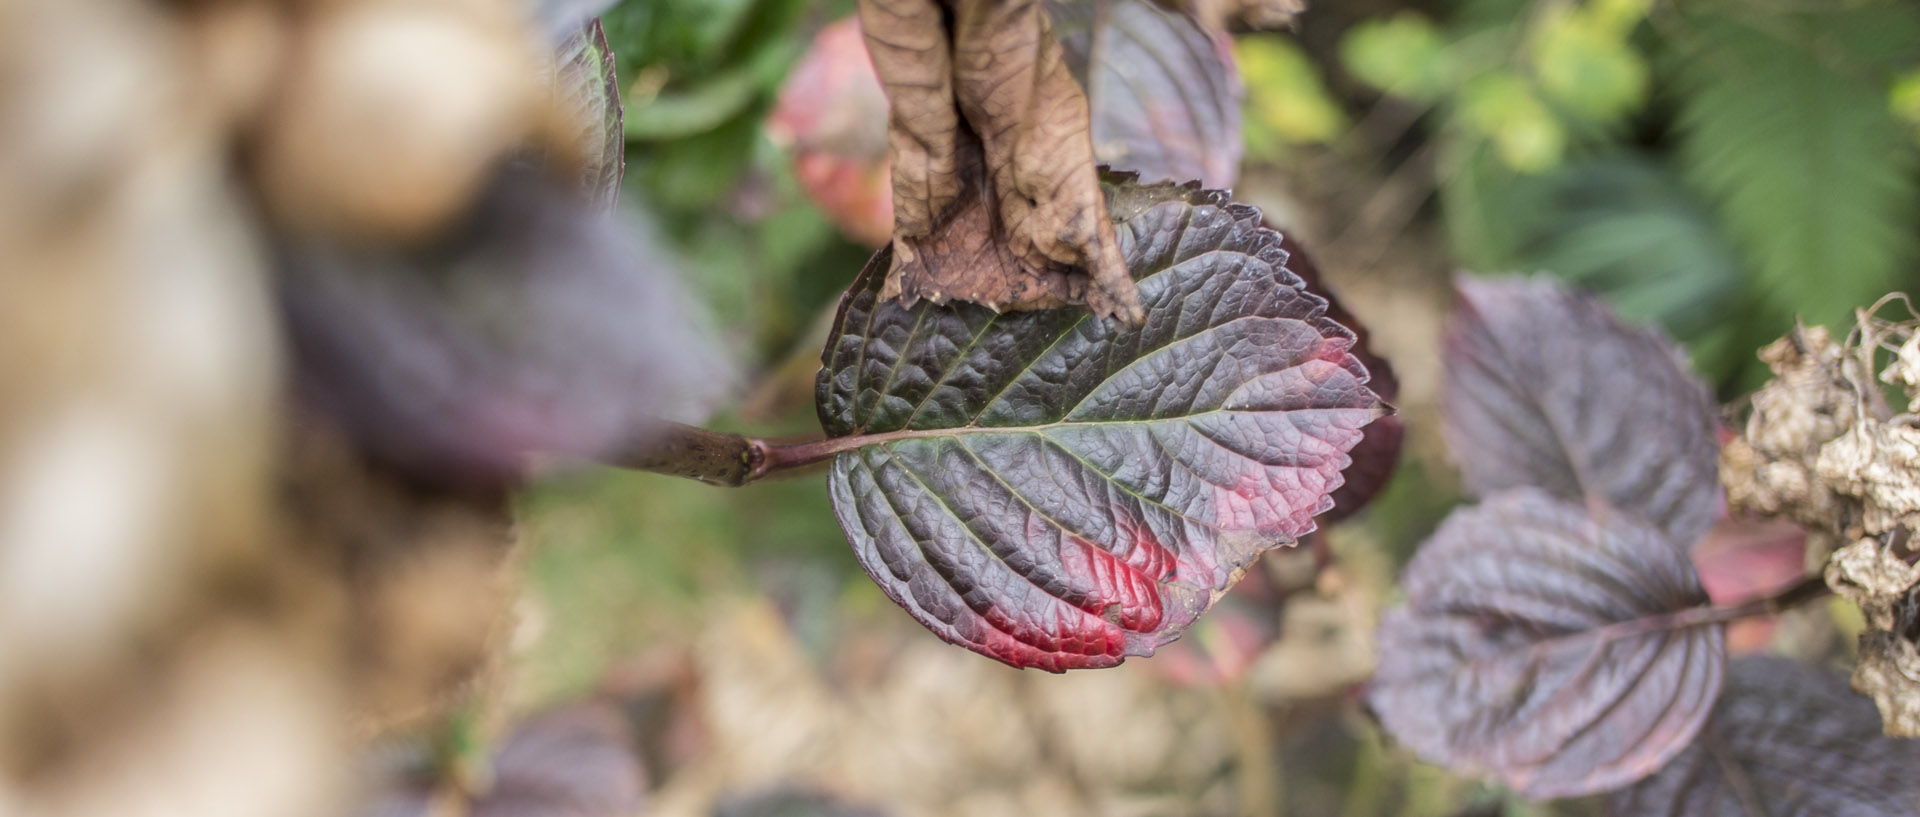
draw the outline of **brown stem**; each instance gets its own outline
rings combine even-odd
[[[1822,575],[1817,574],[1805,577],[1797,583],[1769,596],[1752,600],[1728,607],[1711,608],[1715,620],[1729,621],[1753,616],[1778,614],[1808,602],[1826,597],[1832,592]]]
[[[647,443],[609,459],[609,465],[687,478],[725,487],[738,487],[829,460],[837,453],[874,442],[876,438],[859,436],[786,443],[668,422]]]

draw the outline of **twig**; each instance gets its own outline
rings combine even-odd
[[[779,442],[733,433],[720,432],[669,422],[647,442],[605,462],[610,465],[691,479],[724,487],[739,487],[824,462],[841,452],[900,437],[916,436],[910,431],[884,435],[853,436],[795,442]]]

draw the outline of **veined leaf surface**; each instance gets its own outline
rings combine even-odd
[[[1686,747],[1704,722],[1723,679],[1724,639],[1719,623],[1691,617],[1708,599],[1684,553],[1638,515],[1611,511],[1595,518],[1584,508],[1528,487],[1496,495],[1481,505],[1454,512],[1409,563],[1401,579],[1407,603],[1384,614],[1379,630],[1380,663],[1367,698],[1388,731],[1424,758],[1464,773],[1496,775],[1515,790],[1536,798],[1586,795],[1614,788],[1644,777]]]
[[[1727,688],[1700,738],[1656,774],[1610,796],[1609,813],[1618,817],[1872,817],[1920,813],[1920,779],[1912,772],[1920,761],[1920,741],[1885,737],[1881,732],[1879,713],[1869,700],[1851,691],[1843,674],[1777,657],[1752,657],[1732,663]]]
[[[1324,315],[1325,304],[1287,270],[1278,234],[1261,227],[1258,212],[1192,186],[1107,186],[1120,247],[1147,309],[1144,324],[1131,330],[1078,309],[999,313],[971,304],[901,306],[878,297],[889,260],[884,251],[868,265],[842,302],[818,384],[817,402],[827,435],[865,443],[837,455],[829,477],[835,511],[863,566],[888,595],[942,638],[1016,666],[1053,670],[1111,666],[1176,638],[1260,553],[1312,530],[1366,424],[1384,411],[1352,352],[1353,334]]]
[[[1469,489],[1482,497],[1515,487],[1539,487],[1568,500],[1602,503],[1653,521],[1682,552],[1711,527],[1719,490],[1715,406],[1705,387],[1691,375],[1678,349],[1658,329],[1625,327],[1603,302],[1546,278],[1461,279],[1456,284],[1461,304],[1445,338],[1444,433]]]

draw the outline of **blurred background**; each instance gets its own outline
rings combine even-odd
[[[1327,0],[1273,31],[1246,30],[1277,4],[1200,3],[1201,33],[1239,82],[1209,145],[1206,174],[1302,243],[1398,375],[1406,441],[1397,472],[1374,501],[1305,548],[1269,554],[1234,592],[1161,656],[1064,676],[1017,671],[940,642],[887,601],[852,559],[816,474],[738,489],[553,461],[525,487],[501,476],[530,447],[605,453],[639,414],[660,413],[763,436],[817,434],[812,379],[836,297],[889,232],[884,110],[846,0],[644,0],[533,4],[550,30],[526,34],[521,3],[184,0],[165,2],[0,2],[0,178],[0,638],[1,814],[414,814],[951,817],[999,815],[1531,815],[1599,813],[1592,803],[1531,804],[1416,762],[1372,727],[1354,692],[1372,668],[1371,629],[1406,558],[1459,497],[1437,429],[1438,345],[1454,273],[1543,272],[1597,291],[1630,319],[1663,325],[1725,401],[1765,380],[1753,351],[1800,320],[1843,327],[1854,309],[1920,279],[1920,8],[1905,0]],[[561,76],[605,77],[625,114],[606,154],[501,54],[546,53],[559,42]],[[1799,575],[1800,539],[1758,528],[1722,536],[1708,589],[1734,598]],[[621,180],[617,231],[540,175],[471,171],[511,149],[580,178]],[[1735,646],[1831,641],[1843,612],[1756,625]],[[328,96],[341,89],[394,89],[382,107]],[[576,24],[598,4],[602,30],[582,39]],[[418,196],[355,197],[397,182]]]

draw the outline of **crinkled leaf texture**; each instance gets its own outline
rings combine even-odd
[[[1143,325],[1129,329],[1076,308],[1002,314],[969,304],[902,306],[878,297],[889,258],[878,254],[844,297],[818,384],[818,406],[829,437],[869,435],[872,442],[837,455],[829,477],[835,511],[864,568],[892,598],[940,637],[1015,666],[1061,670],[1112,666],[1174,639],[1262,552],[1311,531],[1366,424],[1383,411],[1351,349],[1354,335],[1323,315],[1325,304],[1285,268],[1279,235],[1261,227],[1258,212],[1195,186],[1108,187],[1119,243],[1147,310]]]
[[[1724,694],[1699,738],[1658,773],[1611,796],[1609,812],[1617,817],[1892,817],[1920,813],[1920,741],[1884,737],[1874,704],[1850,691],[1844,675],[1777,657],[1754,657],[1733,662]]]
[[[1343,473],[1344,483],[1332,494],[1336,506],[1323,519],[1330,524],[1350,517],[1366,506],[1391,479],[1397,467],[1404,434],[1404,423],[1397,414],[1379,419],[1368,428],[1362,442],[1349,452],[1352,463]],[[1288,266],[1304,280],[1307,290],[1327,300],[1327,315],[1356,333],[1354,352],[1370,375],[1369,387],[1383,400],[1392,403],[1398,396],[1398,381],[1390,363],[1372,350],[1367,329],[1343,306],[1308,253],[1290,236],[1284,236],[1281,248],[1288,253]]]
[[[1685,548],[1707,531],[1714,518],[1718,488],[1715,407],[1706,389],[1689,372],[1676,347],[1657,329],[1624,327],[1604,303],[1545,278],[1461,279],[1456,283],[1461,305],[1445,339],[1444,432],[1469,488],[1482,497],[1513,487],[1535,486],[1572,501],[1604,503],[1651,520],[1676,547]]]
[[[1101,162],[1139,173],[1142,179],[1182,181],[1197,179],[1211,187],[1232,187],[1242,155],[1241,126],[1243,87],[1225,37],[1216,39],[1192,15],[1146,0],[1067,0],[1047,3],[1066,62],[1088,95],[1094,151]]]
[[[1689,618],[1685,612],[1708,601],[1689,561],[1661,533],[1634,515],[1613,513],[1593,518],[1586,509],[1532,489],[1518,489],[1452,514],[1410,562],[1401,580],[1407,602],[1384,615],[1379,632],[1380,663],[1367,698],[1387,730],[1426,759],[1467,773],[1496,775],[1513,788],[1532,797],[1576,796],[1609,790],[1649,774],[1686,746],[1703,723],[1721,684],[1725,658],[1721,626]]]

